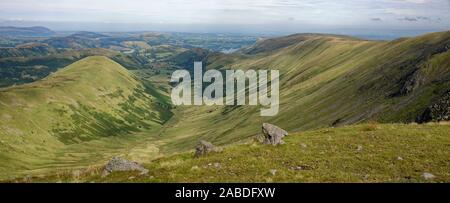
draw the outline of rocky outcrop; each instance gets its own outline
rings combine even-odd
[[[264,144],[268,144],[275,145],[284,144],[283,137],[287,136],[288,135],[287,131],[286,131],[279,127],[268,123],[263,123],[262,128],[262,132],[263,136],[261,140],[261,138],[258,139]]]
[[[107,164],[104,169],[102,176],[104,177],[108,175],[113,172],[120,171],[139,171],[140,173],[140,175],[144,175],[148,173],[148,170],[144,168],[141,164],[118,157],[113,157]]]
[[[420,69],[417,69],[414,73],[407,78],[403,85],[398,94],[402,96],[405,95],[406,95],[414,91],[420,87],[424,82],[425,79],[424,78],[421,73]]]
[[[416,120],[416,122],[421,123],[429,122],[434,121],[446,121],[450,120],[450,91],[447,92],[447,93],[442,96],[439,100],[435,102],[426,109],[425,110]]]
[[[196,147],[195,157],[199,157],[207,154],[213,152],[218,152],[222,151],[222,149],[213,145],[213,144],[209,142],[204,140],[200,140]]]

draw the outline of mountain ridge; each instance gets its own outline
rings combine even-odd
[[[184,114],[192,123],[176,123],[179,129],[185,128],[192,129],[192,133],[185,133],[187,138],[176,141],[187,150],[197,143],[192,137],[200,137],[220,144],[224,144],[253,136],[260,132],[260,123],[270,122],[290,131],[299,131],[361,123],[372,121],[392,123],[413,123],[429,106],[445,97],[445,93],[450,89],[450,53],[448,49],[450,40],[450,31],[390,41],[353,40],[352,38],[336,40],[332,38],[311,38],[274,51],[270,50],[257,54],[240,56],[236,54],[211,56],[206,63],[208,69],[239,69],[243,70],[276,69],[280,70],[280,111],[276,117],[261,118],[258,113],[260,107],[245,106],[191,107]],[[413,90],[403,95],[396,94],[411,85]],[[180,131],[169,128],[167,134],[174,134]],[[221,126],[221,129],[208,129],[208,126]],[[420,82],[414,85],[417,77]],[[419,70],[418,76],[412,77]],[[438,121],[433,118],[428,121]]]
[[[158,130],[164,122],[171,117],[170,106],[163,94],[157,94],[158,90],[150,85],[142,83],[134,75],[114,61],[104,56],[92,56],[83,59],[72,64],[41,80],[23,85],[5,88],[0,90],[0,114],[2,118],[0,122],[0,139],[3,146],[0,150],[0,170],[3,175],[10,174],[12,168],[19,172],[25,169],[37,169],[52,163],[56,165],[80,163],[84,159],[77,159],[76,151],[82,148],[95,149],[93,143],[101,143],[102,148],[107,149],[109,145],[112,150],[117,150],[121,139],[125,146],[126,140],[135,139],[130,135],[145,131]],[[100,155],[96,153],[84,155],[92,159],[98,159],[109,154]],[[74,153],[74,157],[57,157],[56,154],[63,153]]]
[[[249,54],[251,55],[260,53],[269,52],[275,51],[304,41],[316,38],[340,39],[344,40],[367,41],[372,41],[370,40],[365,40],[350,36],[333,34],[311,33],[299,33],[286,36],[273,38],[263,39],[258,41],[252,46],[240,49],[238,52],[245,54]]]

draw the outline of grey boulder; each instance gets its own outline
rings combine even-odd
[[[103,171],[102,177],[103,176],[104,177],[108,175],[113,172],[120,171],[120,172],[127,171],[139,171],[141,176],[142,175],[146,175],[149,171],[140,164],[139,163],[127,160],[120,157],[113,157],[106,165]]]
[[[207,154],[211,152],[220,152],[221,150],[222,149],[215,146],[211,143],[207,141],[201,139],[195,148],[196,149],[194,157],[199,157]]]
[[[284,144],[283,138],[288,135],[288,132],[277,126],[267,123],[263,123],[262,127],[262,131],[264,138],[263,136],[262,141],[264,144],[268,144],[275,145]]]

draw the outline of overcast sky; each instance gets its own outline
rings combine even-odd
[[[252,28],[262,30],[294,32],[337,29],[370,30],[450,30],[450,0],[291,0],[126,0],[41,0],[37,1],[27,0],[0,0],[0,21],[1,25],[12,24],[42,24],[51,26],[55,29],[65,29],[70,30],[83,29],[151,29],[190,28],[208,27],[219,30]],[[127,24],[129,26],[117,26]]]

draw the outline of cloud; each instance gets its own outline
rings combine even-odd
[[[401,24],[406,26],[404,22],[416,22],[416,26],[430,27],[438,23],[450,27],[450,0],[326,0],[244,0],[163,0],[129,0],[125,2],[121,0],[42,0],[38,1],[26,0],[16,0],[14,1],[0,1],[0,19],[22,19],[26,21],[87,22],[142,23],[155,23],[195,25],[207,24],[222,25],[287,25],[292,26],[297,23],[299,28],[305,25],[314,25],[320,27],[370,27],[374,25],[394,28]]]
[[[418,19],[414,17],[404,17],[402,18],[398,18],[399,21],[407,21],[414,22],[418,21]]]
[[[395,0],[393,1],[408,3],[417,4],[421,4],[430,3],[434,0]]]
[[[442,19],[438,17],[438,18],[433,19],[429,17],[423,16],[419,16],[415,17],[407,17],[399,18],[396,20],[403,21],[417,22],[420,21],[435,22],[439,22],[443,20]]]
[[[419,16],[415,18],[419,19],[417,20],[426,20],[427,21],[431,19],[429,17]]]

